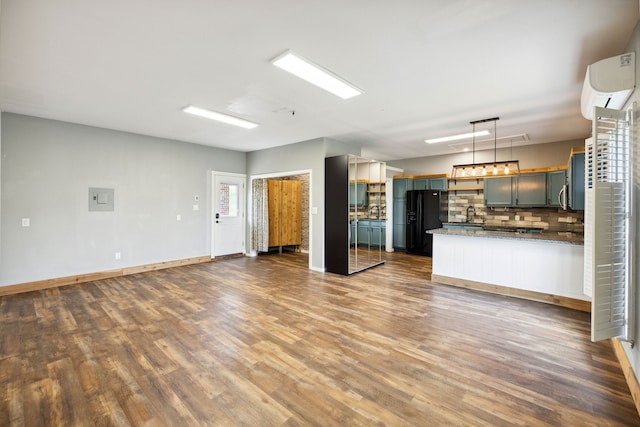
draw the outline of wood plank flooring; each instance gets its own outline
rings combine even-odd
[[[398,253],[385,255],[386,264],[349,277],[309,271],[307,257],[298,253],[238,258],[139,274],[0,298],[0,426],[59,426],[181,426],[202,425],[225,426],[441,426],[639,426],[640,420],[610,344],[589,342],[589,314],[569,309],[431,283],[426,258]]]

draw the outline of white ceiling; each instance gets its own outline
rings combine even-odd
[[[359,0],[133,0],[2,0],[0,11],[0,110],[244,151],[250,151],[324,137],[363,147],[363,155],[381,160],[409,158],[456,152],[465,147],[459,144],[424,144],[424,139],[471,131],[469,121],[498,116],[498,137],[533,144],[585,138],[590,133],[590,123],[581,117],[579,102],[586,65],[624,51],[639,16],[637,0],[407,0],[385,1]],[[268,61],[289,48],[338,74],[366,91],[363,95],[345,101],[277,69]],[[182,113],[187,103],[231,114],[262,124],[249,131]]]

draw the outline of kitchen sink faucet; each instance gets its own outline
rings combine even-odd
[[[466,222],[469,223],[471,219],[470,213],[475,213],[475,208],[471,205],[469,205],[466,210]]]

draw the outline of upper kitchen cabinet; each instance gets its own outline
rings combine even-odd
[[[547,172],[547,206],[552,207],[562,207],[562,202],[561,198],[567,195],[562,196],[561,193],[566,183],[566,170],[556,170],[558,171]]]
[[[543,207],[547,206],[547,174],[543,172],[544,173],[532,173],[522,174],[513,178],[516,183],[515,205],[521,207]]]
[[[514,191],[514,178],[510,177],[501,177],[499,178],[488,178],[484,179],[484,191],[483,189],[485,205],[489,207],[507,207],[515,205],[513,197]]]
[[[446,176],[442,177],[430,178],[413,178],[413,190],[436,190],[447,191],[448,187],[448,180]]]
[[[351,207],[356,207],[358,206],[362,208],[367,205],[366,201],[367,197],[367,182],[355,180],[349,183],[349,203]]]
[[[585,152],[580,153],[574,153],[571,157],[569,164],[568,174],[569,192],[568,205],[571,210],[584,210],[585,202]]]

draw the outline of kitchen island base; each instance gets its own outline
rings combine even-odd
[[[432,281],[442,283],[559,305],[583,311],[591,311],[590,298],[582,293],[584,248],[582,244],[533,240],[514,234],[514,238],[504,238],[504,234],[497,238],[489,235],[440,233],[434,229]]]
[[[551,304],[586,312],[591,312],[591,302],[584,300],[537,292],[478,282],[456,278],[432,274],[431,282],[438,283],[491,293]]]

